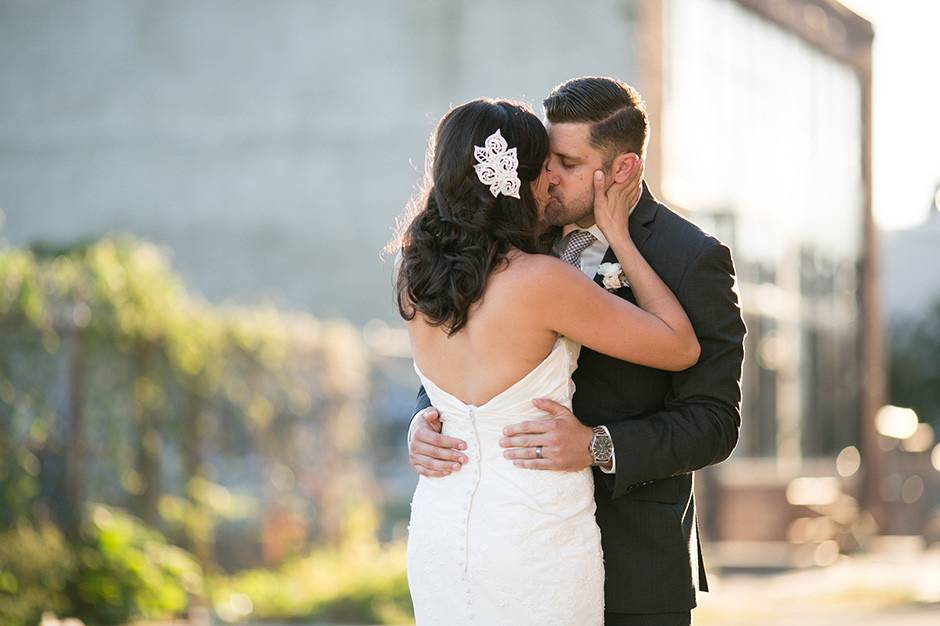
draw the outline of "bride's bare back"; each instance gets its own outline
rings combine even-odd
[[[506,266],[492,273],[488,278],[483,298],[475,304],[465,328],[449,338],[442,328],[431,326],[420,313],[407,324],[415,361],[421,371],[427,373],[436,384],[465,403],[481,406],[533,370],[550,352],[559,333],[546,326],[527,301],[526,292],[532,289],[526,283],[532,279],[532,256],[517,252],[510,255]]]
[[[699,347],[687,319],[670,293],[669,313],[680,316],[685,323],[675,329],[665,321],[670,316],[659,313],[656,298],[647,303],[648,312],[602,289],[578,270],[553,257],[514,251],[507,256],[507,264],[489,275],[482,300],[475,303],[465,327],[449,338],[442,328],[432,326],[419,314],[407,324],[416,363],[440,387],[467,404],[482,405],[522,378],[547,357],[559,333],[596,351],[624,360],[656,368],[677,371],[691,366],[698,359]],[[653,282],[647,277],[642,282]]]

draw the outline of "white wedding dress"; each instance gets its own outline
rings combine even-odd
[[[550,398],[570,408],[574,387],[570,377],[577,365],[580,346],[566,338],[559,338],[546,358],[535,369],[482,406],[467,405],[439,387],[414,365],[433,406],[441,412],[444,434],[466,440],[468,461],[460,470],[440,479],[421,476],[413,498],[407,552],[407,574],[418,626],[453,626],[462,625],[603,626],[604,574],[600,532],[594,517],[593,475],[590,468],[575,472],[522,469],[504,457],[499,442],[505,425],[548,417],[531,404],[533,398]]]

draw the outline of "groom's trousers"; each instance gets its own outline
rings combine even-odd
[[[691,610],[682,612],[654,614],[643,614],[605,613],[605,626],[691,626]]]

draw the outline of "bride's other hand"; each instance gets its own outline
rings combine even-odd
[[[607,187],[605,174],[600,169],[594,172],[594,211],[595,221],[608,240],[629,232],[628,222],[630,210],[637,202],[642,190],[641,183],[645,167],[644,161],[638,158],[629,162],[635,163],[629,171],[626,179],[622,182],[615,182]]]

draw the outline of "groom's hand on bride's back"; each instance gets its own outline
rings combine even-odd
[[[527,421],[509,425],[503,429],[503,436],[500,440],[500,446],[506,449],[503,455],[506,459],[512,460],[514,465],[521,468],[561,471],[578,471],[591,466],[594,461],[589,448],[593,435],[592,429],[586,426],[566,407],[554,401],[546,399],[535,399],[532,404],[552,417],[548,419]]]
[[[462,440],[441,434],[442,424],[438,411],[431,406],[415,416],[409,441],[409,464],[419,474],[430,477],[444,477],[460,469],[467,460],[467,456],[462,451],[466,450],[466,443]]]

